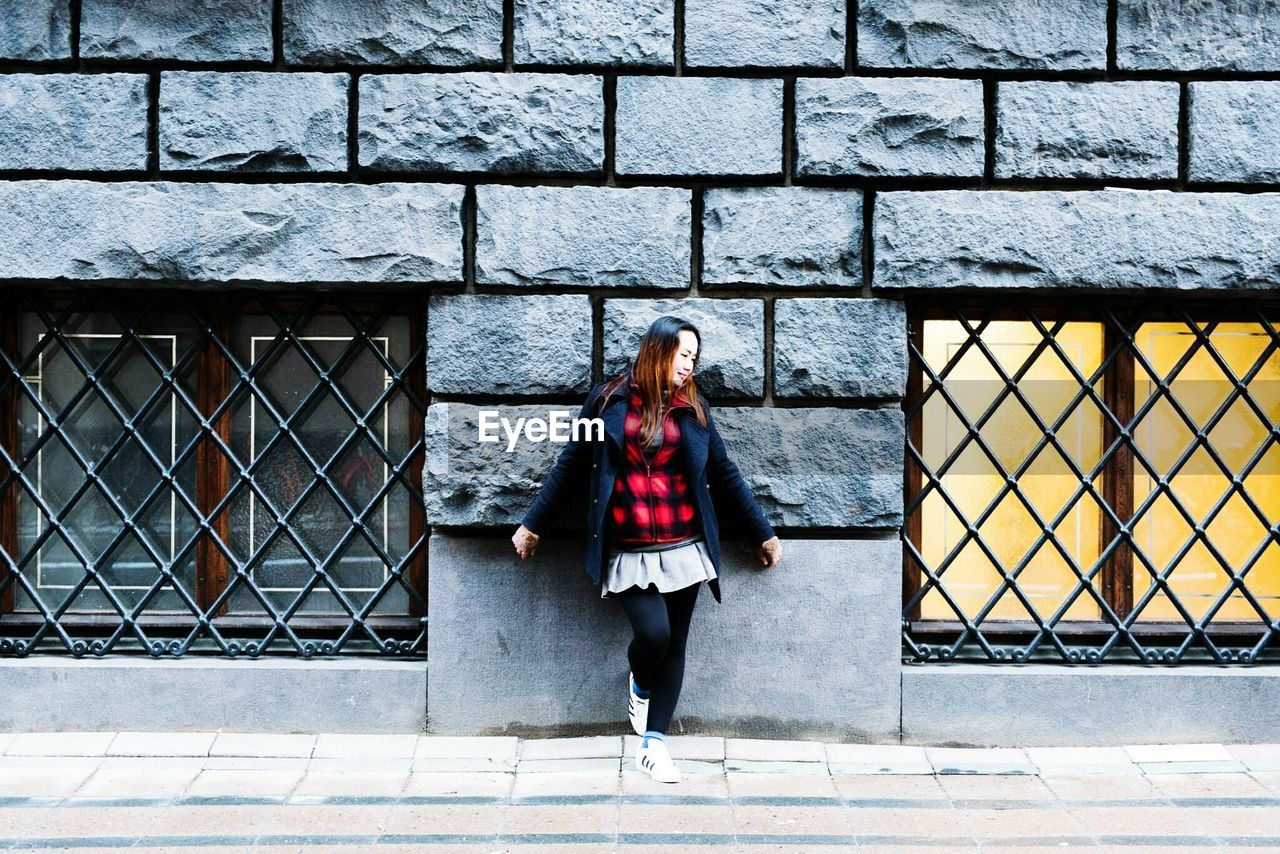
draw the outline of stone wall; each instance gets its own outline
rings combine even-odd
[[[206,286],[418,288],[428,320],[429,458],[424,480],[433,532],[433,585],[432,622],[465,623],[472,663],[500,667],[503,635],[476,629],[506,612],[483,587],[455,578],[511,535],[558,449],[544,444],[502,459],[461,440],[481,404],[533,411],[577,407],[590,386],[621,366],[650,320],[666,311],[692,318],[705,333],[700,381],[713,398],[729,449],[783,539],[812,540],[796,552],[825,567],[817,576],[792,560],[778,570],[815,595],[854,542],[857,572],[877,576],[853,611],[894,614],[902,503],[907,304],[925,289],[1249,291],[1274,288],[1280,269],[1280,202],[1272,191],[1280,171],[1280,3],[1275,1],[1092,0],[922,3],[915,0],[512,0],[189,0],[0,0],[0,279],[28,284],[99,286],[140,280]],[[791,608],[784,583],[774,597],[736,596],[758,580],[742,559],[725,588],[725,607],[748,601],[765,622]],[[798,697],[793,712],[770,710],[779,732],[849,730]],[[849,626],[835,623],[806,636],[805,651],[849,644]],[[723,699],[689,687],[701,722],[730,721]],[[858,690],[898,692],[897,669],[871,668]],[[574,548],[538,569],[585,583]],[[544,596],[544,632],[573,617]],[[876,628],[875,648],[893,648],[897,617]],[[571,674],[542,659],[547,686]],[[796,663],[769,646],[778,672]],[[440,715],[465,730],[466,715],[448,709]],[[607,659],[611,677],[626,671],[618,654]]]

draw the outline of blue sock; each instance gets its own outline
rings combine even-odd
[[[646,730],[641,743],[641,747],[647,747],[650,739],[655,739],[665,741],[665,733],[652,730]]]
[[[650,692],[641,690],[636,683],[633,676],[631,678],[631,687],[635,694],[642,699],[646,699],[650,697]]]

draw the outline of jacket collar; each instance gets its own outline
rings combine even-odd
[[[620,385],[606,400],[600,416],[604,422],[606,435],[611,439],[620,453],[624,447],[624,422],[631,390],[637,386],[632,385]],[[708,428],[692,417],[683,417],[680,423],[687,440],[686,449],[694,472],[700,471],[707,457],[709,434]],[[693,407],[680,388],[673,395],[674,401],[671,411],[679,416],[693,412]]]

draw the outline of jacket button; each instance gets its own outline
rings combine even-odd
[[[593,504],[598,504],[598,499],[593,499]]]

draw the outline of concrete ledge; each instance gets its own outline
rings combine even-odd
[[[1252,743],[1273,741],[1280,728],[1280,667],[1255,665],[1247,667],[1208,665],[1153,666],[1116,664],[1098,666],[944,663],[902,667],[902,740],[905,744],[990,747],[1013,746],[1095,746],[1189,742]]]
[[[33,656],[21,659],[0,659],[0,732],[72,730],[278,732],[420,732],[426,728],[427,663],[423,661],[368,659],[231,659],[195,656],[181,659],[159,659],[110,656],[100,659],[78,659],[60,656]]]
[[[901,657],[901,542],[884,540],[786,540],[783,561],[776,569],[761,571],[751,549],[740,541],[722,541],[721,604],[703,590],[693,613],[683,687],[670,732],[674,735],[753,736],[768,738],[898,742]],[[534,558],[521,562],[506,537],[466,537],[436,533],[430,539],[431,660],[429,732],[438,735],[623,735],[631,730],[626,718],[627,647],[633,632],[617,601],[602,600],[583,570],[581,538],[547,537]]]

